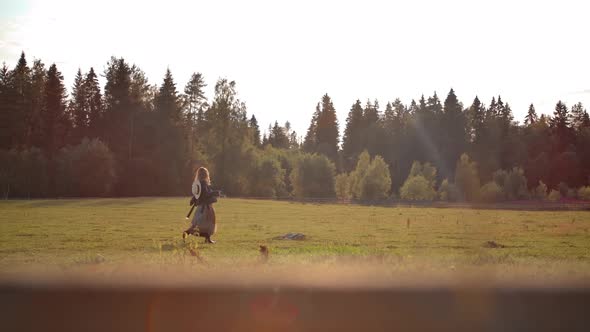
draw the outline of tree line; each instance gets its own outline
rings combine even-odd
[[[275,122],[262,134],[256,116],[248,114],[245,103],[238,98],[236,82],[221,78],[215,83],[213,96],[209,100],[203,91],[207,84],[201,73],[194,73],[180,92],[169,69],[159,85],[151,85],[142,69],[122,58],[111,57],[102,73],[78,70],[69,94],[64,84],[64,78],[54,63],[48,67],[39,59],[29,65],[23,52],[14,68],[0,67],[0,185],[4,197],[122,196],[186,195],[196,167],[205,166],[211,169],[215,186],[234,196],[267,197],[334,197],[363,200],[398,198],[414,200],[446,200],[489,201],[555,197],[586,198],[590,179],[590,121],[587,111],[581,103],[569,107],[559,101],[552,116],[538,116],[532,103],[522,124],[514,120],[510,106],[499,96],[486,105],[476,97],[470,105],[464,107],[452,89],[443,102],[436,93],[405,105],[398,98],[382,107],[377,100],[362,103],[359,99],[351,105],[342,135],[334,104],[327,93],[319,100],[303,139],[287,124]],[[98,75],[105,78],[104,87],[99,84]]]

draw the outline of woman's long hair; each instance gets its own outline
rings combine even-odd
[[[195,181],[205,181],[206,184],[209,185],[211,184],[209,173],[209,171],[204,167],[199,167],[195,175]]]

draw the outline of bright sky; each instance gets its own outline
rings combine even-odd
[[[522,120],[529,104],[533,102],[539,112],[550,113],[558,99],[566,101],[568,106],[580,100],[590,109],[590,3],[586,0],[494,0],[328,1],[228,0],[164,1],[0,0],[0,60],[13,67],[22,49],[31,63],[33,57],[42,59],[46,64],[55,62],[63,73],[69,89],[79,66],[86,72],[92,65],[101,73],[111,55],[121,56],[143,68],[152,84],[160,84],[167,66],[171,69],[180,91],[193,71],[202,72],[208,82],[208,98],[218,77],[226,77],[237,82],[238,92],[263,129],[271,122],[289,120],[300,135],[304,134],[316,104],[325,92],[333,98],[341,126],[345,124],[346,115],[355,100],[379,99],[382,108],[398,96],[405,103],[436,91],[443,100],[452,86],[464,104],[470,104],[476,94],[488,105],[492,96],[500,94],[511,105],[517,120]]]

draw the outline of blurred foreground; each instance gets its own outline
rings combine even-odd
[[[322,264],[303,266],[286,266],[270,268],[262,263],[258,266],[202,270],[198,272],[189,266],[162,266],[158,269],[126,265],[110,269],[105,266],[91,265],[61,272],[35,271],[5,272],[0,279],[0,319],[4,331],[316,331],[553,331],[557,330],[586,331],[590,323],[587,313],[590,297],[588,278],[563,275],[545,279],[538,272],[521,270],[510,275],[499,273],[493,267],[434,273],[417,268],[393,272],[388,265],[359,262],[347,264]]]

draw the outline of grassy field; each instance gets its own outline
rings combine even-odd
[[[497,271],[525,268],[544,274],[556,273],[590,275],[590,211],[542,212],[409,207],[405,208],[312,204],[236,199],[223,199],[217,204],[218,232],[214,237],[218,243],[206,246],[201,239],[192,238],[187,245],[181,241],[181,232],[189,225],[184,217],[188,210],[188,198],[130,198],[122,199],[0,201],[0,272],[17,268],[35,266],[67,268],[94,263],[113,265],[131,262],[141,264],[185,264],[192,259],[186,247],[195,247],[208,267],[216,266],[237,267],[254,263],[259,258],[258,245],[267,245],[271,252],[267,266],[279,266],[289,264],[348,264],[352,262],[378,262],[396,269],[433,270],[451,270],[457,268],[499,267]],[[300,241],[274,239],[289,232],[305,233],[307,239]],[[500,247],[487,245],[491,240]]]

